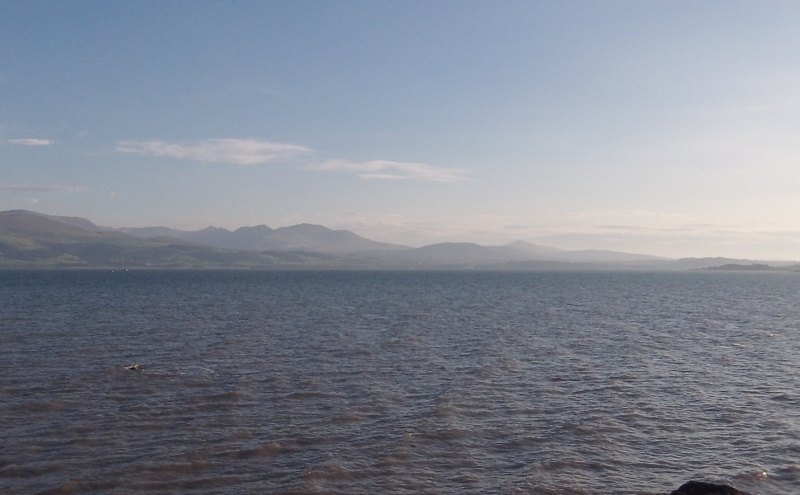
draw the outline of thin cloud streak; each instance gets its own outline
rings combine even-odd
[[[9,142],[13,144],[27,146],[48,146],[52,144],[52,140],[46,139],[25,138],[23,139],[10,139]]]
[[[61,185],[4,185],[0,184],[0,192],[18,193],[25,194],[33,194],[42,193],[46,194],[51,193],[78,193],[83,192],[87,189],[85,187]]]
[[[171,143],[158,140],[144,141],[121,141],[117,143],[117,152],[149,156],[165,157],[183,160],[244,165],[253,165],[284,160],[312,152],[309,148],[296,145],[263,141],[255,139],[241,139],[227,138],[225,139],[212,139],[190,143]]]
[[[398,162],[386,160],[376,160],[358,163],[339,159],[337,160],[329,160],[312,168],[316,170],[334,171],[354,174],[363,179],[372,180],[414,180],[451,183],[466,180],[466,173],[463,169],[437,167],[422,163]]]

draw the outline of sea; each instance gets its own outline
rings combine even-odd
[[[23,271],[0,271],[0,494],[417,494],[662,495],[691,480],[725,483],[753,494],[785,495],[800,493],[800,273],[694,272],[253,271],[105,270]]]

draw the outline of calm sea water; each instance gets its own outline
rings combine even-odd
[[[7,494],[271,493],[282,494],[664,494],[691,479],[725,482],[753,493],[786,495],[800,489],[800,274],[707,273],[235,272],[0,272],[0,492]],[[141,371],[123,369],[139,362]]]

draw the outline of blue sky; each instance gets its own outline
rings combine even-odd
[[[672,256],[721,256],[800,260],[800,5],[796,2],[687,1],[236,1],[4,2],[0,19],[0,210],[23,208],[50,214],[85,217],[107,226],[166,226],[195,230],[211,225],[232,229],[246,225],[283,226],[306,222],[347,229],[372,239],[414,245],[453,241],[501,244],[519,239],[569,249],[608,249]]]

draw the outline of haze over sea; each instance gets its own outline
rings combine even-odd
[[[623,272],[429,272],[89,271],[4,271],[0,275],[0,491],[5,494],[71,493],[336,494],[408,493],[559,494],[664,494],[691,479],[725,482],[755,494],[794,494],[800,484],[800,304],[800,273]],[[123,368],[138,362],[139,372]]]

